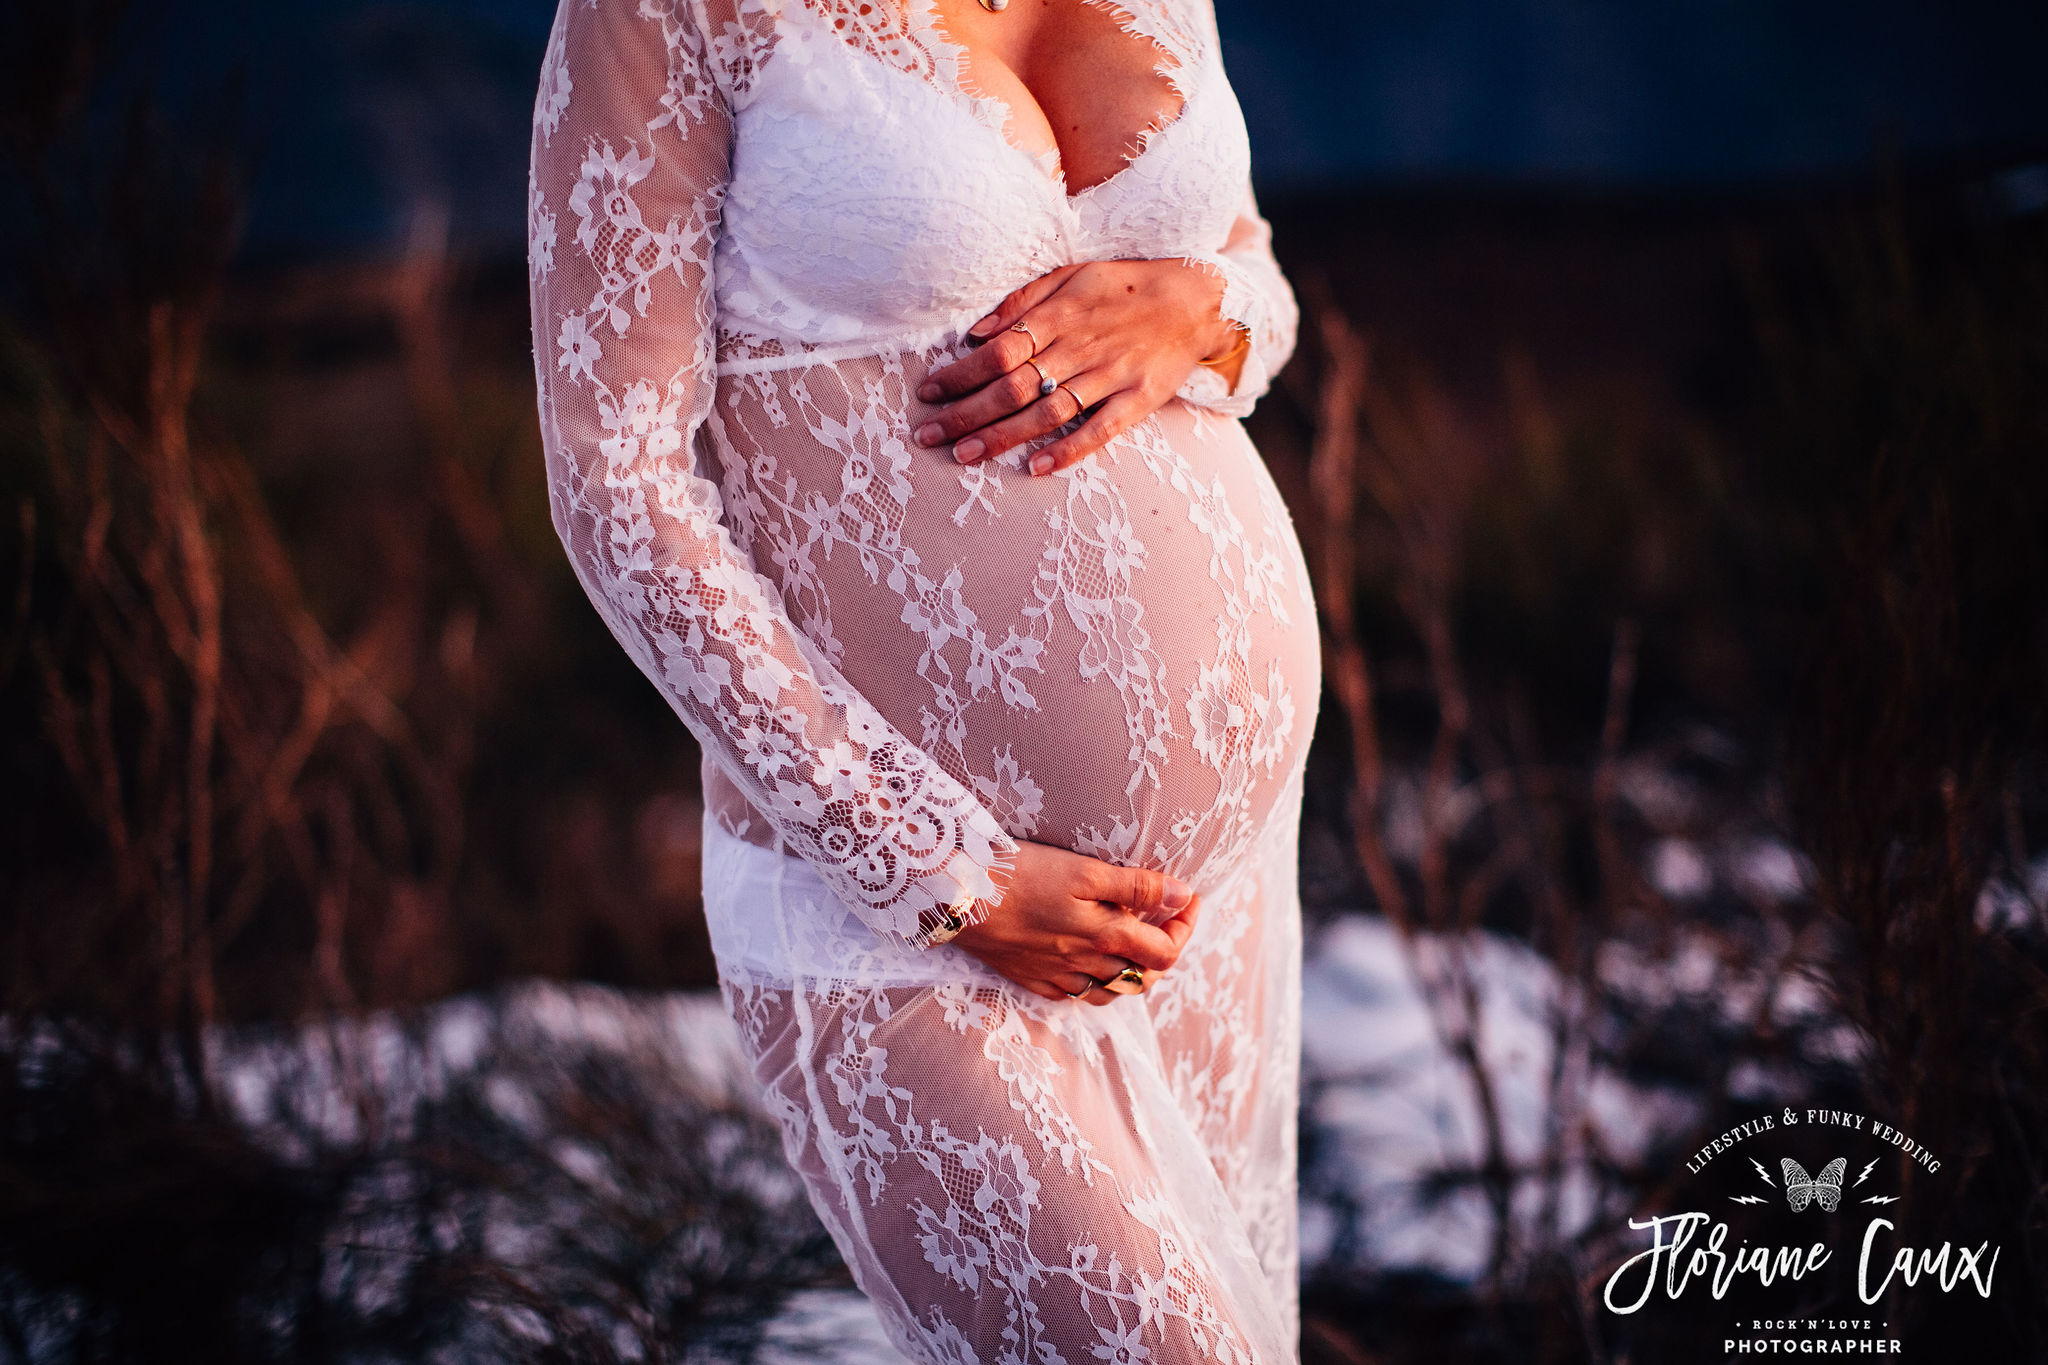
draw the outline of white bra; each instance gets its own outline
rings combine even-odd
[[[1166,0],[1088,0],[1117,14],[1128,31],[1163,54],[1159,67],[1182,99],[1171,122],[1141,135],[1138,153],[1112,177],[1070,196],[1051,160],[1014,146],[1003,133],[1008,107],[961,85],[962,52],[940,34],[928,0],[907,0],[907,12],[894,14],[870,0],[740,0],[731,20],[710,13],[714,65],[735,119],[734,156],[714,260],[721,372],[759,371],[927,345],[956,334],[1011,290],[1059,265],[1086,259],[1206,257],[1220,248],[1244,202],[1250,154],[1241,112],[1224,76],[1207,7]]]

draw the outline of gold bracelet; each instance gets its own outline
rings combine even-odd
[[[1231,349],[1219,356],[1201,359],[1198,363],[1206,367],[1216,368],[1227,365],[1249,350],[1251,342],[1249,330],[1243,324],[1233,323],[1233,330],[1237,332],[1238,339]]]
[[[955,897],[952,903],[939,909],[939,924],[926,935],[925,942],[927,947],[936,947],[948,943],[968,926],[967,916],[973,913],[979,899],[970,892],[963,891]]]

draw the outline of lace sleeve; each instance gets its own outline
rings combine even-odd
[[[978,800],[886,721],[796,630],[771,583],[757,575],[724,526],[718,488],[695,468],[696,441],[714,395],[712,259],[733,142],[728,100],[688,0],[562,0],[542,72],[532,140],[529,265],[539,404],[553,519],[579,579],[607,624],[720,768],[870,926],[926,947],[962,892],[982,898],[967,918],[986,916],[1005,887],[1016,847]]]
[[[1241,418],[1249,414],[1294,349],[1298,318],[1295,298],[1271,251],[1271,227],[1259,212],[1248,180],[1241,209],[1220,252],[1191,254],[1188,263],[1203,266],[1220,275],[1226,284],[1220,314],[1245,329],[1251,343],[1234,390],[1219,372],[1198,365],[1178,393],[1182,399],[1226,416]]]

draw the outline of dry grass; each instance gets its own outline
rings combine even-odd
[[[2005,228],[1854,213],[1801,245],[1746,251],[1766,397],[1720,435],[1714,480],[1688,491],[1615,424],[1545,404],[1529,369],[1510,362],[1496,404],[1473,404],[1324,303],[1314,319],[1308,500],[1328,663],[1327,692],[1348,739],[1351,844],[1371,903],[1397,926],[1438,1040],[1471,1095],[1483,1138],[1476,1168],[1443,1173],[1447,1189],[1476,1184],[1490,1209],[1487,1267],[1472,1291],[1345,1269],[1344,1244],[1312,1293],[1330,1332],[1383,1346],[1388,1358],[1621,1359],[1671,1349],[1708,1325],[1621,1323],[1596,1311],[1597,1286],[1625,1247],[1610,1231],[1629,1212],[1669,1210],[1682,1147],[1634,1167],[1600,1151],[1586,1114],[1591,1063],[1670,1076],[1673,1053],[1701,1105],[1700,1140],[1747,1113],[1728,1087],[1738,1057],[1792,1066],[1803,1090],[1889,1117],[1951,1162],[1937,1184],[1899,1162],[1901,1237],[1917,1245],[2002,1240],[2011,1281],[1988,1313],[1940,1296],[1892,1294],[1882,1307],[1911,1339],[1976,1339],[2001,1360],[2048,1351],[2048,1166],[2044,1166],[2048,911],[2038,900],[2048,582],[2039,532],[2048,509],[2044,249],[2038,224]],[[1727,777],[1721,811],[1785,838],[1808,859],[1806,894],[1675,907],[1642,875],[1655,839],[1702,835],[1617,796],[1623,774],[1672,751],[1671,715],[1713,719],[1756,755]],[[1487,927],[1525,934],[1558,971],[1544,1143],[1533,1159],[1508,1156],[1473,961]],[[1735,1030],[1698,1009],[1649,1017],[1602,978],[1603,949],[1634,943],[1655,959],[1681,933],[1716,944],[1720,995],[1754,1002]],[[1500,663],[1500,598],[1520,592],[1528,633],[1583,569],[1571,556],[1607,553],[1608,591],[1581,608],[1609,630],[1603,685],[1570,712],[1531,704],[1593,680],[1584,637]],[[1772,1006],[1794,979],[1817,979],[1864,1042],[1861,1067],[1819,1067]],[[1560,1175],[1590,1158],[1611,1200],[1589,1236],[1558,1223]],[[1547,488],[1577,487],[1585,529],[1572,549],[1541,534]],[[1745,631],[1750,715],[1717,714],[1708,699],[1727,692],[1728,641]],[[1640,567],[1672,562],[1674,549],[1718,562],[1685,582]],[[1684,634],[1713,641],[1711,679],[1690,668]],[[1602,550],[1609,498],[1628,508],[1629,531]],[[1646,666],[1663,715],[1637,717]]]

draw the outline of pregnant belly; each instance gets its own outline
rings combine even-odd
[[[973,789],[1013,835],[1175,873],[1202,890],[1264,830],[1309,738],[1319,685],[1316,626],[1306,572],[1290,521],[1264,466],[1237,422],[1206,417],[1177,402],[1067,471],[1036,479],[1021,470],[1022,451],[968,470],[906,438],[931,410],[908,397],[924,367],[891,358],[747,379],[722,395],[716,436],[729,518],[803,631],[891,722]]]

